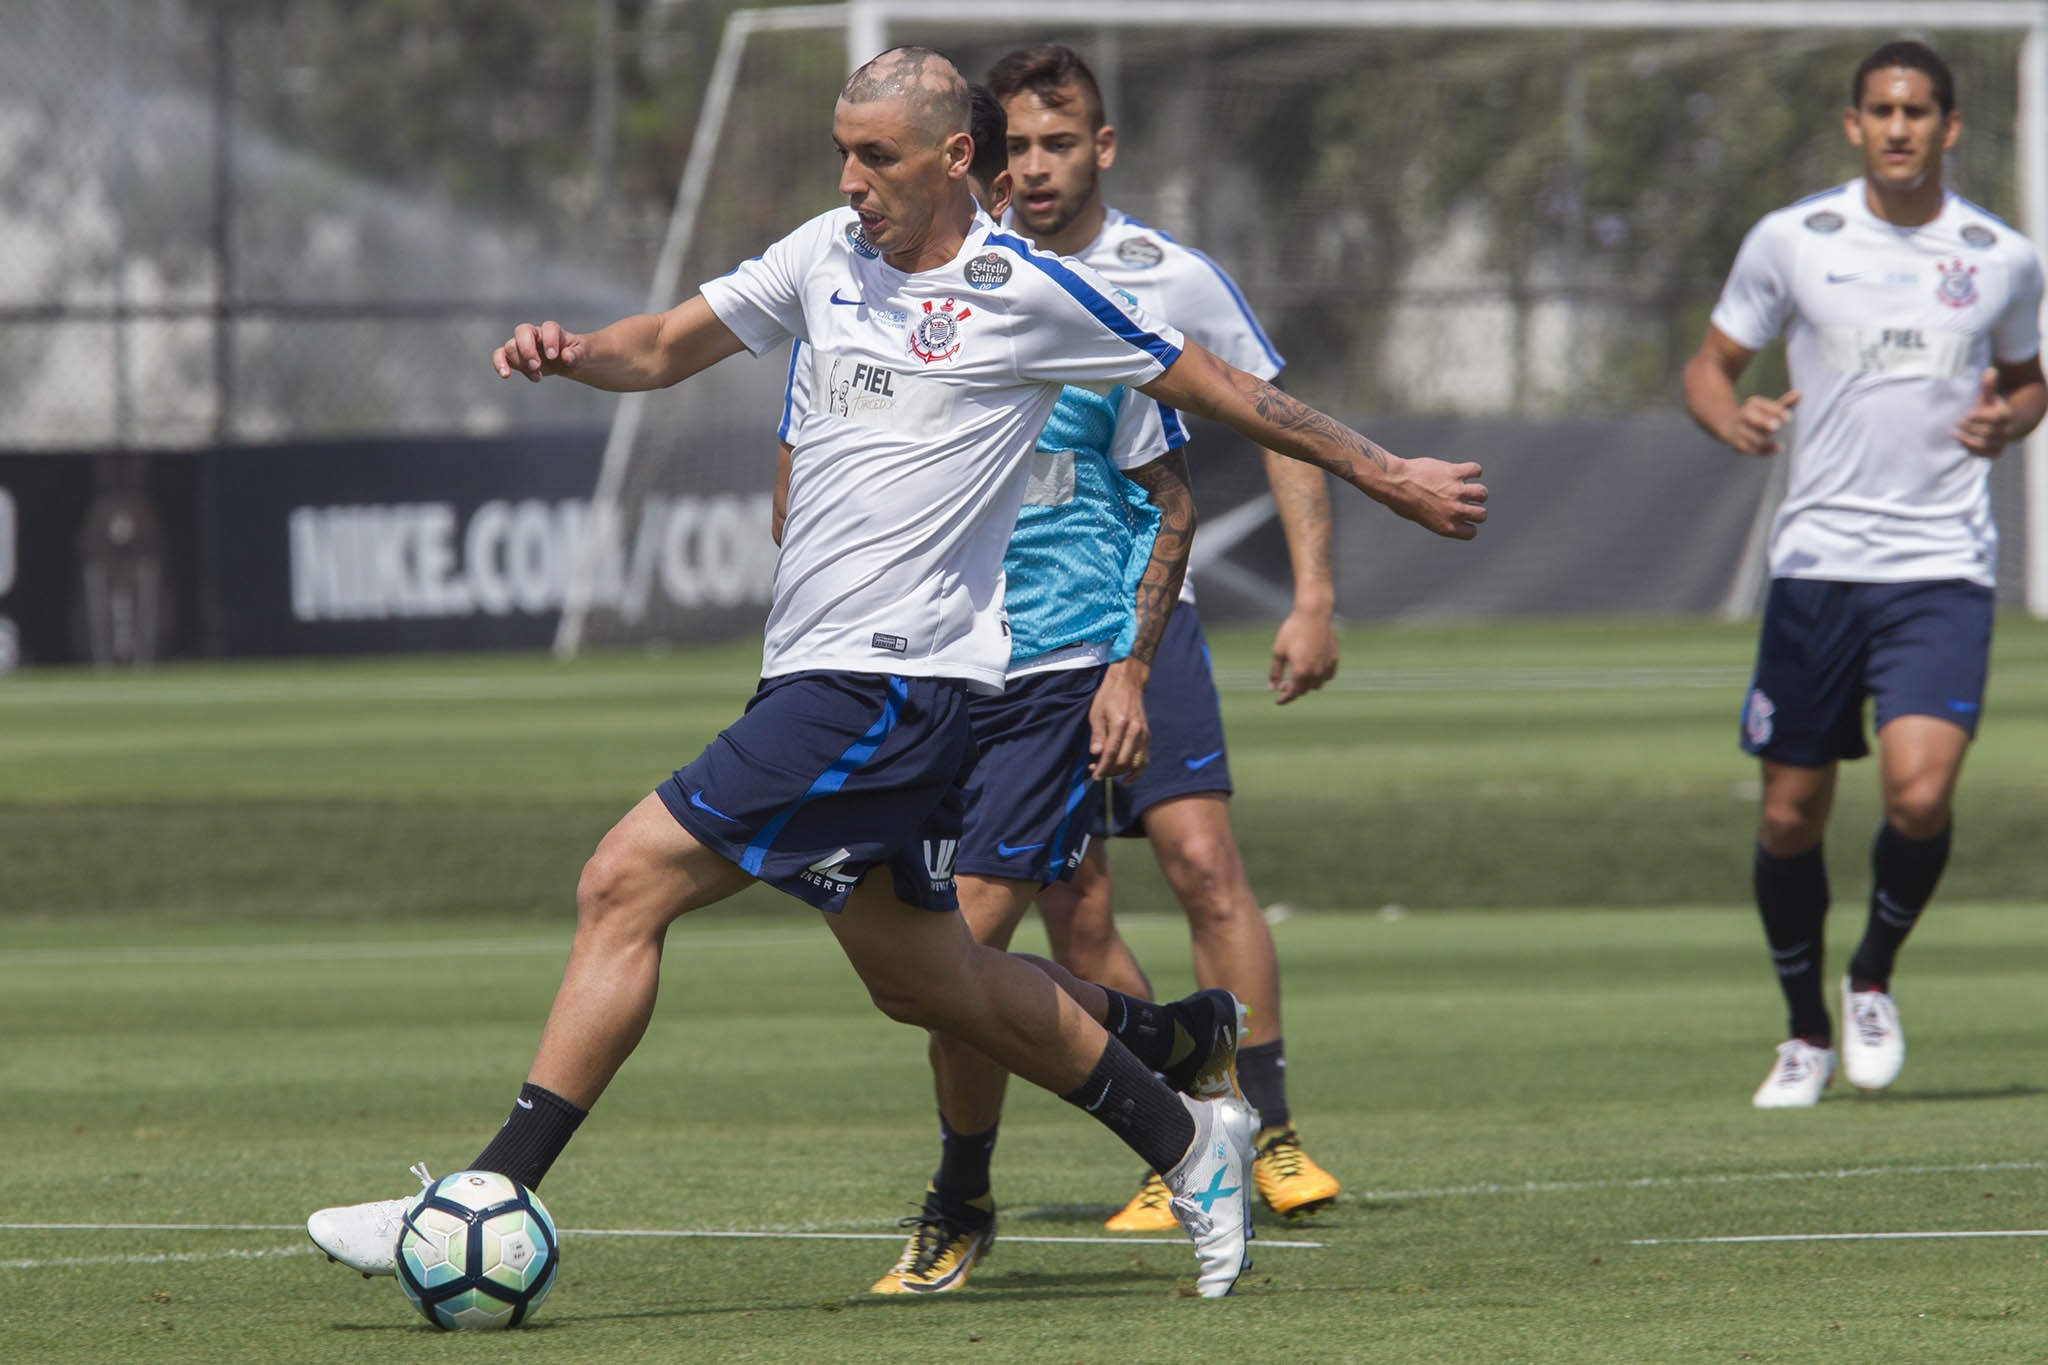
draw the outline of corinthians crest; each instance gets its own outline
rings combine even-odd
[[[946,298],[941,305],[928,300],[922,304],[922,315],[917,318],[909,336],[909,351],[921,361],[928,364],[951,359],[959,351],[961,344],[961,324],[972,315],[972,308],[958,307],[954,298]]]
[[[1976,302],[1978,297],[1973,278],[1977,269],[1975,265],[1967,266],[1958,259],[1946,266],[1936,262],[1940,277],[1936,291],[1937,297],[1942,303],[1958,309],[1967,307]]]

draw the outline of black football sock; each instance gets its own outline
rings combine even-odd
[[[1122,1043],[1111,1037],[1087,1079],[1079,1088],[1060,1097],[1095,1117],[1137,1153],[1154,1170],[1164,1175],[1180,1162],[1195,1139],[1195,1121],[1174,1092]]]
[[[1822,975],[1824,924],[1829,902],[1827,872],[1821,844],[1792,858],[1775,858],[1759,845],[1755,852],[1754,876],[1755,894],[1771,954],[1789,1010],[1789,1034],[1824,1045],[1832,1041],[1831,1023],[1825,1002]]]
[[[1258,1113],[1261,1130],[1288,1127],[1290,1119],[1285,1080],[1284,1040],[1277,1038],[1268,1043],[1238,1049],[1236,1063],[1239,1081],[1247,1100]]]
[[[941,1114],[940,1123],[942,1148],[941,1162],[932,1182],[935,1191],[952,1199],[962,1201],[980,1198],[989,1192],[991,1159],[997,1136],[997,1127],[975,1135],[954,1132]]]
[[[1158,1004],[1103,987],[1108,999],[1107,1017],[1103,1025],[1113,1038],[1124,1044],[1138,1059],[1154,1070],[1163,1070],[1174,1051],[1177,1034],[1172,1006]]]
[[[1853,989],[1887,988],[1899,949],[1932,897],[1949,857],[1952,826],[1929,840],[1911,840],[1884,821],[1880,825],[1872,847],[1874,883],[1864,935],[1851,959],[1848,971]]]
[[[506,1175],[528,1188],[536,1190],[589,1111],[544,1088],[529,1082],[523,1084],[507,1120],[469,1167]]]

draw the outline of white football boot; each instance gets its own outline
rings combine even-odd
[[[306,1228],[311,1239],[330,1259],[360,1272],[366,1277],[396,1274],[397,1249],[406,1212],[420,1198],[417,1194],[407,1197],[320,1209],[308,1217]],[[435,1183],[423,1162],[409,1168],[424,1190]]]
[[[1853,991],[1846,976],[1843,983],[1843,1018],[1846,1025],[1840,1054],[1844,1076],[1859,1090],[1880,1090],[1891,1084],[1902,1068],[1905,1052],[1900,1016],[1891,995],[1881,990]]]
[[[1835,1055],[1832,1049],[1817,1047],[1795,1036],[1777,1046],[1774,1066],[1753,1096],[1752,1105],[1761,1109],[1808,1107],[1816,1105],[1833,1076]]]
[[[1201,1297],[1221,1297],[1229,1294],[1242,1273],[1250,1268],[1249,1243],[1254,1235],[1251,1219],[1251,1166],[1254,1154],[1254,1113],[1245,1103],[1231,1097],[1200,1101],[1182,1094],[1179,1098],[1195,1121],[1196,1135],[1183,1159],[1164,1176],[1173,1215],[1194,1241],[1198,1259],[1198,1291]]]

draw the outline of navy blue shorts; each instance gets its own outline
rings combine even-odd
[[[1983,701],[1993,624],[1994,594],[1990,588],[1963,580],[1869,583],[1781,578],[1772,581],[1764,613],[1756,669],[1742,712],[1742,747],[1753,755],[1791,766],[1818,767],[1868,754],[1863,722],[1864,699],[1873,698],[1875,729],[1902,715],[1925,715],[1950,721],[1974,736]]]
[[[1010,682],[1002,695],[974,697],[969,713],[980,756],[967,783],[967,810],[956,869],[962,873],[1046,883],[1070,877],[1079,864],[1102,804],[1102,784],[1091,781],[1089,711],[1106,669],[1104,665],[1031,674]]]
[[[1143,835],[1143,813],[1166,800],[1197,793],[1219,792],[1227,795],[1232,791],[1218,694],[1214,683],[1210,653],[1194,604],[1183,601],[1176,606],[1164,630],[1143,699],[1151,732],[1149,765],[1134,780],[1111,783],[1108,832],[1134,837]]]
[[[963,785],[975,758],[966,686],[953,680],[813,671],[764,680],[741,717],[717,736],[699,757],[658,786],[657,793],[680,824],[696,839],[754,877],[822,910],[836,912],[870,867],[888,866],[900,901],[935,910],[957,910],[953,869],[962,829]]]

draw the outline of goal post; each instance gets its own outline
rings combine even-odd
[[[896,42],[927,42],[959,57],[971,76],[1007,48],[1057,38],[1090,56],[1122,135],[1114,202],[1198,244],[1229,267],[1290,359],[1290,385],[1341,416],[1497,420],[1674,413],[1676,365],[1695,341],[1742,230],[1764,211],[1852,172],[1839,138],[1815,107],[1835,108],[1858,51],[1900,33],[1929,37],[1956,68],[1967,122],[1950,176],[1967,195],[2012,215],[2038,247],[2048,242],[2048,3],[2035,0],[1574,0],[976,0],[848,0],[735,10],[725,25],[647,298],[656,311],[834,202],[824,119],[844,73]],[[711,501],[764,507],[783,366],[733,360],[671,392],[619,400],[555,644],[565,657],[588,645],[702,637],[709,622],[758,621],[773,551],[696,580],[664,618],[646,584],[694,556],[716,520]],[[2048,617],[2048,434],[1993,476],[2008,546],[2003,576],[2032,615]],[[1716,562],[1712,605],[1747,611],[1763,539],[1751,533],[1749,549]],[[1771,491],[1730,476],[1746,507],[1722,513],[1747,523]]]

